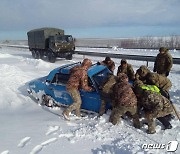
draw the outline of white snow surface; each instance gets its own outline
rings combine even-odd
[[[39,106],[35,100],[30,97],[27,92],[28,82],[37,78],[47,75],[51,70],[64,64],[68,64],[73,62],[82,61],[83,56],[75,54],[73,60],[69,60],[59,59],[53,64],[46,61],[33,59],[30,52],[25,49],[21,49],[2,47],[0,50],[0,126],[0,154],[60,154],[58,153],[67,154],[75,153],[82,154],[112,154],[142,154],[146,153],[161,154],[167,153],[166,149],[143,149],[142,144],[166,144],[170,141],[177,141],[180,143],[180,123],[177,118],[173,119],[171,122],[173,128],[169,130],[163,130],[163,127],[161,123],[157,121],[156,129],[157,133],[152,135],[146,134],[147,126],[145,125],[139,130],[134,128],[130,119],[122,120],[121,124],[114,126],[108,122],[109,116],[111,111],[99,118],[97,118],[97,114],[87,114],[79,120],[75,116],[71,115],[71,121],[65,121],[61,115],[64,108],[49,109]],[[169,77],[173,85],[170,92],[171,98],[178,111],[180,111],[180,65],[173,65],[173,67]],[[128,54],[156,55],[159,51],[147,50],[126,50],[114,48],[112,49],[103,49],[103,52],[117,52]],[[133,64],[135,70],[141,65],[145,65],[147,62],[143,62],[128,60],[129,63]],[[94,62],[103,60],[105,58],[90,57]],[[172,51],[173,57],[179,57],[180,53],[179,51]],[[116,63],[116,71],[121,59],[113,59]],[[180,145],[174,153],[180,153]],[[149,67],[152,71],[153,63],[149,63]],[[97,52],[101,49],[93,49],[93,51]],[[79,48],[79,50],[84,50],[84,48]]]

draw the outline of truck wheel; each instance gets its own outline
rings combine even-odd
[[[35,59],[41,59],[41,55],[40,51],[36,51],[35,54]]]
[[[65,58],[68,60],[72,60],[72,54],[70,54]]]
[[[35,58],[35,54],[36,54],[34,50],[32,52],[32,57]]]
[[[54,63],[56,60],[56,56],[53,54],[55,53],[49,52],[47,58],[48,56],[48,61],[52,63]]]

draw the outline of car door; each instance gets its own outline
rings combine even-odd
[[[73,103],[71,102],[73,102],[71,97],[67,91],[66,88],[66,84],[69,77],[69,75],[58,73],[54,76],[54,78],[51,82],[47,87],[48,91],[46,93],[52,97],[56,102],[61,104],[64,105],[69,105]]]
[[[80,92],[81,97],[82,101],[82,103],[81,108],[89,111],[99,112],[99,111],[101,104],[101,100],[98,90],[97,90],[95,85],[93,84],[95,84],[89,77],[88,82],[89,80],[89,86],[93,87],[94,89],[94,91],[90,92],[86,91],[81,89]]]

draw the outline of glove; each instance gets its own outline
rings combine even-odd
[[[168,76],[169,74],[169,70],[168,73],[167,71],[165,75]]]
[[[90,92],[92,92],[96,91],[96,90],[93,86]]]

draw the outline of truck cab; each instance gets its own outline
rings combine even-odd
[[[55,52],[64,51],[62,52],[70,51],[74,51],[75,49],[74,40],[72,36],[70,35],[57,35],[53,36],[50,36],[49,39],[49,48],[50,48]]]

